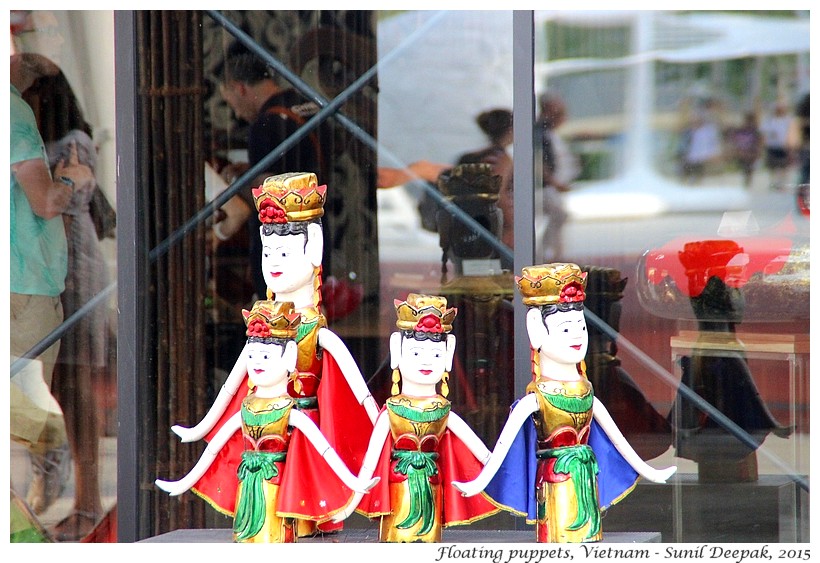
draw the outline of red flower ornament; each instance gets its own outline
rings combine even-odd
[[[414,329],[418,332],[441,333],[443,330],[440,318],[433,314],[428,314],[421,318]]]

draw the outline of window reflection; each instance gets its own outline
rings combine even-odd
[[[808,310],[807,276],[808,222],[800,218],[798,198],[800,137],[786,151],[791,157],[786,167],[773,169],[766,161],[761,125],[779,105],[789,107],[789,119],[795,127],[797,105],[808,93],[808,33],[805,13],[679,13],[661,11],[596,13],[536,12],[536,30],[545,46],[536,61],[536,91],[560,92],[567,101],[568,120],[559,131],[581,162],[582,171],[567,197],[566,252],[575,262],[613,269],[622,279],[619,315],[606,321],[621,332],[608,351],[616,361],[622,378],[602,380],[595,389],[631,441],[651,447],[661,460],[673,458],[679,466],[678,501],[664,496],[674,516],[664,524],[664,541],[698,541],[722,532],[740,542],[745,536],[728,522],[731,501],[740,482],[753,482],[763,496],[784,484],[789,488],[788,515],[778,523],[763,519],[755,523],[771,540],[800,537],[800,497],[808,467],[807,387],[808,317],[791,309]],[[685,260],[694,248],[711,248],[702,255],[717,259],[714,249],[727,243],[738,246],[725,270]],[[685,271],[710,289],[690,304],[685,287],[672,281],[673,271]],[[640,521],[624,507],[641,501],[644,488],[611,511],[610,520]],[[749,156],[742,155],[745,125],[758,127]],[[763,342],[783,341],[782,355],[767,356]],[[765,48],[753,37],[762,30],[773,42]],[[796,531],[794,536],[778,532],[785,527]],[[703,310],[713,315],[704,325]],[[743,416],[759,414],[753,423]],[[789,280],[777,273],[783,266]],[[732,325],[728,333],[715,330]]]
[[[110,60],[90,56],[93,52],[111,52],[112,22],[110,13],[72,13],[60,11],[11,11],[12,84],[22,96],[12,116],[30,115],[44,145],[43,156],[54,181],[71,186],[70,195],[52,220],[13,221],[11,249],[23,264],[42,260],[56,260],[52,276],[36,275],[37,280],[52,279],[59,307],[55,325],[47,325],[44,315],[12,311],[12,358],[30,354],[44,360],[52,350],[55,357],[43,363],[42,375],[34,375],[26,368],[15,382],[16,365],[12,363],[12,387],[23,393],[15,408],[30,405],[29,417],[37,418],[37,411],[48,410],[47,422],[59,419],[61,441],[53,439],[57,430],[47,432],[52,438],[48,445],[36,439],[27,456],[15,440],[11,447],[12,497],[16,492],[21,515],[12,528],[12,541],[35,541],[35,537],[52,541],[110,541],[111,511],[116,502],[116,391],[117,387],[116,348],[115,254],[116,220],[112,148],[113,114],[105,110],[113,105],[113,82]],[[52,190],[47,183],[31,185],[20,158],[16,127],[12,127],[12,174],[22,181],[28,201]],[[43,295],[21,269],[12,271],[12,296],[27,297],[30,304]],[[81,42],[83,25],[95,21],[101,25],[95,39]],[[51,382],[52,400],[45,386],[41,397],[33,393],[32,380]],[[15,232],[15,224],[26,225],[27,233]],[[23,199],[11,207],[23,212]],[[34,351],[50,346],[44,357]],[[33,239],[38,231],[46,235],[39,241]],[[33,332],[23,326],[24,321],[31,327],[41,325]]]

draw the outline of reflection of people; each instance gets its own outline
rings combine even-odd
[[[305,98],[294,89],[282,87],[276,82],[273,70],[254,54],[240,53],[228,57],[224,65],[224,79],[220,86],[222,96],[238,118],[250,124],[247,141],[248,163],[242,163],[230,168],[233,172],[223,171],[231,174],[244,172],[247,168],[255,165],[292,134],[318,110],[318,106]],[[321,150],[315,135],[308,135],[271,165],[270,169],[253,180],[253,186],[260,186],[269,175],[293,171],[308,171],[321,174],[323,167]],[[249,253],[251,274],[258,299],[263,298],[266,292],[265,282],[258,267],[261,257],[261,242],[258,235],[260,223],[253,210],[254,204],[249,190],[242,190],[231,204],[232,215],[236,216],[235,209],[244,214],[249,231]],[[219,239],[229,238],[233,233],[216,222],[215,231]],[[234,225],[243,222],[233,218]]]
[[[355,509],[368,517],[380,519],[380,540],[384,542],[441,542],[442,527],[469,523],[498,512],[494,506],[482,498],[464,499],[451,486],[451,480],[471,478],[477,474],[489,455],[487,448],[463,420],[451,410],[448,398],[448,373],[452,368],[456,337],[450,333],[456,310],[448,307],[445,297],[411,294],[403,301],[395,300],[398,331],[390,336],[390,349],[393,387],[391,395],[376,420],[359,477],[366,480],[375,475],[380,478],[379,484],[363,498],[358,493],[346,510],[335,518],[340,521]],[[440,383],[441,393],[436,390]]]
[[[743,124],[730,132],[731,147],[734,159],[743,176],[743,185],[747,188],[751,187],[755,167],[762,150],[762,143],[763,139],[757,125],[757,119],[754,112],[747,112],[744,116]]]
[[[10,157],[11,168],[10,191],[10,314],[11,357],[22,357],[63,322],[63,312],[60,296],[64,289],[67,270],[67,244],[61,214],[69,204],[75,189],[83,190],[94,181],[89,167],[78,163],[76,146],[66,159],[55,164],[52,176],[34,114],[21,95],[39,75],[57,72],[56,67],[41,56],[19,53],[11,56],[10,67],[11,88]],[[44,512],[60,494],[65,476],[60,470],[67,461],[65,427],[62,413],[49,413],[43,424],[35,427],[21,427],[20,411],[26,398],[16,396],[16,387],[12,385],[11,429],[12,437],[28,446],[31,455],[33,475],[27,501],[36,514]],[[58,341],[36,358],[42,363],[42,377],[47,386],[51,386],[52,374],[59,350]]]
[[[810,180],[810,96],[808,92],[801,97],[796,106],[795,110],[795,114],[798,142],[798,159],[799,167],[798,184],[808,184]]]
[[[481,112],[476,118],[476,122],[487,137],[489,145],[478,150],[461,155],[457,160],[456,164],[475,163],[489,163],[498,166],[499,171],[505,170],[510,166],[511,158],[506,149],[513,142],[513,116],[511,110],[500,108]]]
[[[437,180],[439,174],[450,167],[450,165],[432,162],[427,160],[421,160],[408,164],[406,168],[392,167],[378,167],[377,188],[389,188],[399,186],[415,180],[421,180],[433,183]]]
[[[311,418],[299,410],[298,401],[288,392],[289,380],[296,370],[298,351],[296,340],[302,317],[289,302],[257,301],[250,311],[243,311],[249,340],[243,354],[253,390],[243,398],[240,410],[222,425],[191,472],[177,482],[156,480],[158,486],[173,495],[178,495],[190,489],[205,473],[230,437],[241,433],[245,446],[238,469],[238,485],[233,530],[234,541],[245,543],[287,543],[297,541],[296,517],[318,522],[326,521],[341,510],[352,497],[353,490],[367,492],[369,484],[353,475]]]
[[[321,273],[323,238],[321,220],[327,187],[318,185],[315,173],[294,173],[269,177],[259,189],[253,190],[256,207],[263,224],[256,236],[261,237],[263,249],[260,264],[269,293],[277,300],[291,302],[302,317],[297,343],[299,349],[297,368],[288,382],[288,392],[297,400],[299,408],[318,423],[323,433],[352,471],[359,470],[372,423],[379,411],[351,354],[340,338],[326,327],[327,321],[321,310]],[[237,483],[236,470],[242,454],[242,440],[236,435],[225,446],[217,463],[210,467],[192,490],[226,514],[234,514]],[[174,426],[173,430],[186,442],[202,439],[213,440],[218,427],[239,410],[248,382],[244,361],[237,361],[210,410],[194,428]],[[308,525],[300,530],[300,535],[311,532]]]
[[[554,92],[546,92],[539,97],[540,113],[536,126],[541,146],[543,165],[543,210],[547,223],[542,239],[544,256],[549,260],[560,260],[563,252],[563,227],[568,218],[562,194],[570,190],[572,181],[580,174],[580,167],[576,157],[572,154],[566,144],[556,131],[567,119],[566,106],[562,98]]]
[[[537,542],[585,542],[602,540],[601,511],[622,498],[632,489],[639,475],[656,482],[664,482],[677,468],[657,470],[644,463],[622,435],[604,407],[596,398],[582,366],[588,343],[583,307],[586,276],[575,264],[556,263],[524,268],[517,282],[527,311],[526,322],[533,355],[533,378],[524,397],[515,403],[488,462],[477,480],[453,484],[466,495],[475,495],[483,490],[497,504],[536,523]]]
[[[74,541],[86,536],[102,516],[98,463],[99,441],[99,408],[94,395],[94,384],[107,376],[113,335],[106,306],[100,305],[87,311],[63,336],[54,375],[54,393],[65,415],[68,438],[74,463],[75,495],[73,511],[50,531],[58,541]],[[68,206],[62,213],[68,247],[68,271],[65,290],[61,296],[65,317],[71,317],[109,285],[108,268],[101,251],[100,240],[113,235],[115,216],[96,181],[76,189]],[[46,145],[51,166],[68,158],[73,145],[76,149],[79,163],[88,166],[95,175],[97,150],[91,136],[91,126],[85,121],[78,101],[65,75],[60,71],[55,75],[38,78],[24,96],[34,110]]]
[[[489,140],[489,145],[479,150],[461,155],[455,164],[476,163],[487,163],[493,166],[492,173],[502,178],[497,205],[502,210],[502,229],[501,240],[508,247],[513,247],[514,220],[512,206],[513,163],[512,158],[506,149],[513,141],[513,115],[511,110],[500,108],[483,111],[476,117],[476,122]]]
[[[792,125],[792,117],[789,113],[787,105],[783,102],[777,102],[771,114],[765,117],[761,124],[761,132],[764,138],[765,158],[765,164],[770,176],[770,188],[774,190],[781,190],[785,188],[787,177],[792,161],[790,142],[789,137]]]
[[[52,532],[59,541],[72,541],[80,539],[90,532],[103,514],[99,482],[99,408],[94,397],[94,383],[104,378],[110,357],[108,312],[106,306],[98,306],[87,312],[63,337],[55,373],[55,395],[62,406],[65,414],[68,435],[74,461],[75,497],[73,512],[53,528]],[[97,232],[89,208],[95,190],[100,189],[94,184],[84,191],[77,190],[63,216],[68,243],[69,271],[62,299],[65,315],[72,315],[108,287],[109,282],[106,264],[101,251]],[[74,130],[49,148],[50,159],[53,163],[67,153],[71,144],[77,146],[80,161],[95,170],[96,149],[90,137],[82,131]]]
[[[684,140],[682,144],[682,174],[684,182],[696,184],[702,181],[705,174],[707,166],[714,163],[720,159],[722,150],[721,145],[721,132],[712,114],[708,103],[706,107],[697,109],[691,121],[684,133]]]

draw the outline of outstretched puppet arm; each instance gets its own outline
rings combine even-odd
[[[193,427],[187,427],[175,425],[170,429],[179,436],[182,442],[193,442],[204,438],[214,427],[235,395],[247,372],[246,345],[239,356],[213,404],[203,419]]]
[[[359,479],[366,480],[371,479],[378,463],[380,454],[386,440],[387,440],[390,429],[387,412],[385,409],[376,419],[365,456],[359,474]],[[354,496],[348,504],[339,512],[333,517],[332,521],[337,523],[342,521],[351,515],[359,504],[363,496],[361,492],[355,492]]]
[[[448,416],[448,427],[467,447],[476,458],[484,465],[488,463],[491,453],[484,443],[478,436],[461,417],[451,411]]]
[[[318,343],[320,347],[327,350],[334,358],[359,404],[363,406],[369,417],[370,421],[374,423],[379,413],[379,408],[368,388],[358,366],[343,341],[334,333],[326,328],[320,328],[318,335]]]
[[[647,464],[635,451],[623,435],[603,404],[599,399],[594,398],[593,409],[593,416],[618,451],[634,470],[640,475],[650,481],[658,483],[665,483],[677,470],[677,466],[672,466],[662,469],[656,469]]]
[[[295,409],[290,412],[289,424],[302,432],[308,440],[316,449],[344,484],[357,494],[364,494],[379,482],[379,478],[371,478],[373,473],[366,477],[353,475],[313,421],[305,414]]]
[[[212,464],[215,457],[235,432],[239,431],[241,427],[241,414],[237,411],[218,431],[213,438],[208,444],[200,458],[192,470],[180,480],[176,481],[167,481],[158,479],[154,482],[158,487],[167,492],[172,496],[176,496],[181,494],[190,489],[204,475],[206,471]]]
[[[503,428],[492,453],[478,477],[472,481],[466,483],[454,481],[452,485],[466,497],[473,496],[483,491],[495,475],[505,458],[520,428],[532,414],[538,410],[538,404],[535,395],[530,393],[517,402]]]

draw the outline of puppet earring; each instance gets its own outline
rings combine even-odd
[[[395,395],[399,394],[400,373],[398,369],[394,369],[392,373],[391,382],[392,380],[391,395]]]
[[[302,384],[300,379],[298,370],[295,370],[289,374],[289,379],[292,383],[293,389],[296,394],[301,394],[302,390]]]
[[[442,376],[441,389],[441,395],[446,398],[449,393],[449,388],[448,384],[449,374],[450,373],[445,371]]]

